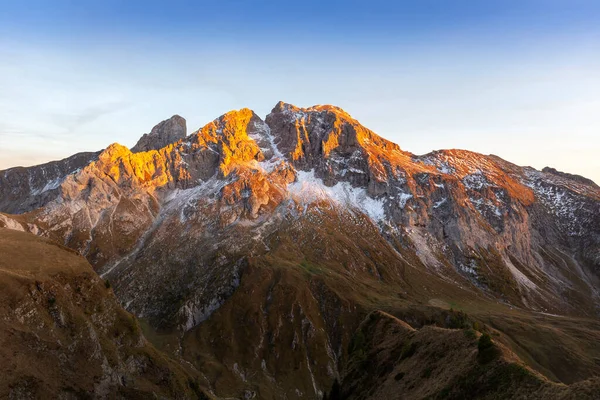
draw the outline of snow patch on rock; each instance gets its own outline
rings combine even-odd
[[[47,182],[44,187],[40,189],[36,189],[31,191],[31,195],[38,195],[45,192],[56,189],[61,185],[65,178],[64,175],[63,177],[59,177],[54,179]]]
[[[443,199],[437,202],[433,205],[433,208],[438,208],[442,205],[447,201],[447,198],[443,198]]]
[[[463,263],[458,263],[459,269],[466,273],[471,275],[475,277],[477,277],[477,265],[475,261],[476,260],[470,260],[468,265],[467,265]]]
[[[567,230],[568,235],[573,236],[582,235],[584,231],[582,230],[581,221],[577,216],[577,212],[585,208],[584,204],[581,200],[581,197],[571,190],[566,188],[541,179],[541,173],[537,172],[529,172],[527,175],[528,180],[524,180],[524,184],[533,190],[537,199],[553,214],[558,217]]]
[[[488,183],[484,175],[481,171],[479,171],[473,174],[467,175],[463,178],[463,183],[466,188],[474,190],[479,190],[488,185]]]
[[[176,189],[169,193],[165,200],[165,210],[179,210],[180,214],[180,222],[183,223],[187,221],[187,210],[196,211],[196,203],[201,200],[211,202],[216,201],[217,195],[228,182],[225,180],[221,180],[213,176],[212,178],[204,182],[195,187],[187,189]]]
[[[367,193],[365,189],[352,187],[348,182],[340,182],[330,187],[326,186],[321,179],[316,177],[313,170],[308,171],[298,171],[296,181],[288,186],[288,190],[291,197],[295,200],[304,203],[309,203],[321,200],[329,200],[337,204],[359,210],[367,215],[374,221],[379,221],[385,218],[384,204],[382,200],[371,198]]]
[[[270,172],[286,158],[284,156],[278,148],[275,142],[275,138],[269,127],[265,122],[262,121],[254,123],[255,132],[249,134],[250,137],[258,144],[266,159],[258,163],[261,168],[267,172]]]

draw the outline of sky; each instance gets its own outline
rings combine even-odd
[[[600,181],[600,1],[546,0],[283,1],[83,0],[12,1],[0,0],[0,169],[37,164],[69,156],[77,152],[99,150],[114,142],[131,146],[157,123],[177,113],[187,119],[190,133],[229,110],[248,107],[264,118],[279,100],[301,106],[329,104],[340,106],[364,125],[416,155],[438,149],[457,148],[498,155],[513,163],[541,168],[549,166]]]

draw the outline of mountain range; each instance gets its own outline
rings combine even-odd
[[[232,110],[187,136],[186,120],[176,115],[158,124],[131,149],[116,143],[101,151],[77,154],[48,164],[0,170],[0,228],[0,284],[4,285],[1,338],[7,350],[0,356],[10,372],[0,382],[0,391],[16,398],[52,393],[57,397],[144,398],[150,393],[167,398],[313,399],[530,398],[600,398],[600,187],[589,179],[548,168],[521,167],[495,156],[460,150],[441,150],[417,156],[371,131],[339,107],[324,105],[302,108],[280,101],[263,120],[250,109]]]

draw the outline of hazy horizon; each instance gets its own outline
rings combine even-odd
[[[395,2],[304,2],[300,5],[267,1],[256,4],[229,1],[209,2],[118,2],[25,1],[6,5],[0,24],[0,169],[37,164],[69,156],[77,152],[99,150],[116,141],[130,147],[157,123],[177,113],[188,120],[188,134],[229,110],[248,107],[263,118],[279,99],[303,107],[319,104],[333,104],[346,110],[365,126],[416,155],[450,147],[497,155],[513,163],[541,168],[549,166],[600,182],[600,96],[600,54],[598,50],[600,5],[590,1],[515,1]]]

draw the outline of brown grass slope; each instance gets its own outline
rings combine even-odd
[[[372,313],[361,323],[350,344],[349,358],[340,385],[336,383],[328,398],[334,399],[574,399],[597,399],[600,395],[600,379],[595,378],[569,386],[552,382],[529,368],[512,352],[502,344],[490,339],[487,333],[482,334],[472,329],[450,329],[428,326],[416,330],[404,322],[384,312],[377,311]]]
[[[48,240],[26,233],[0,227],[0,398],[26,399],[31,398],[145,398],[156,396],[163,398],[206,398],[199,387],[198,374],[161,354],[146,341],[135,318],[120,307],[108,283],[101,280],[84,258],[73,251]]]

